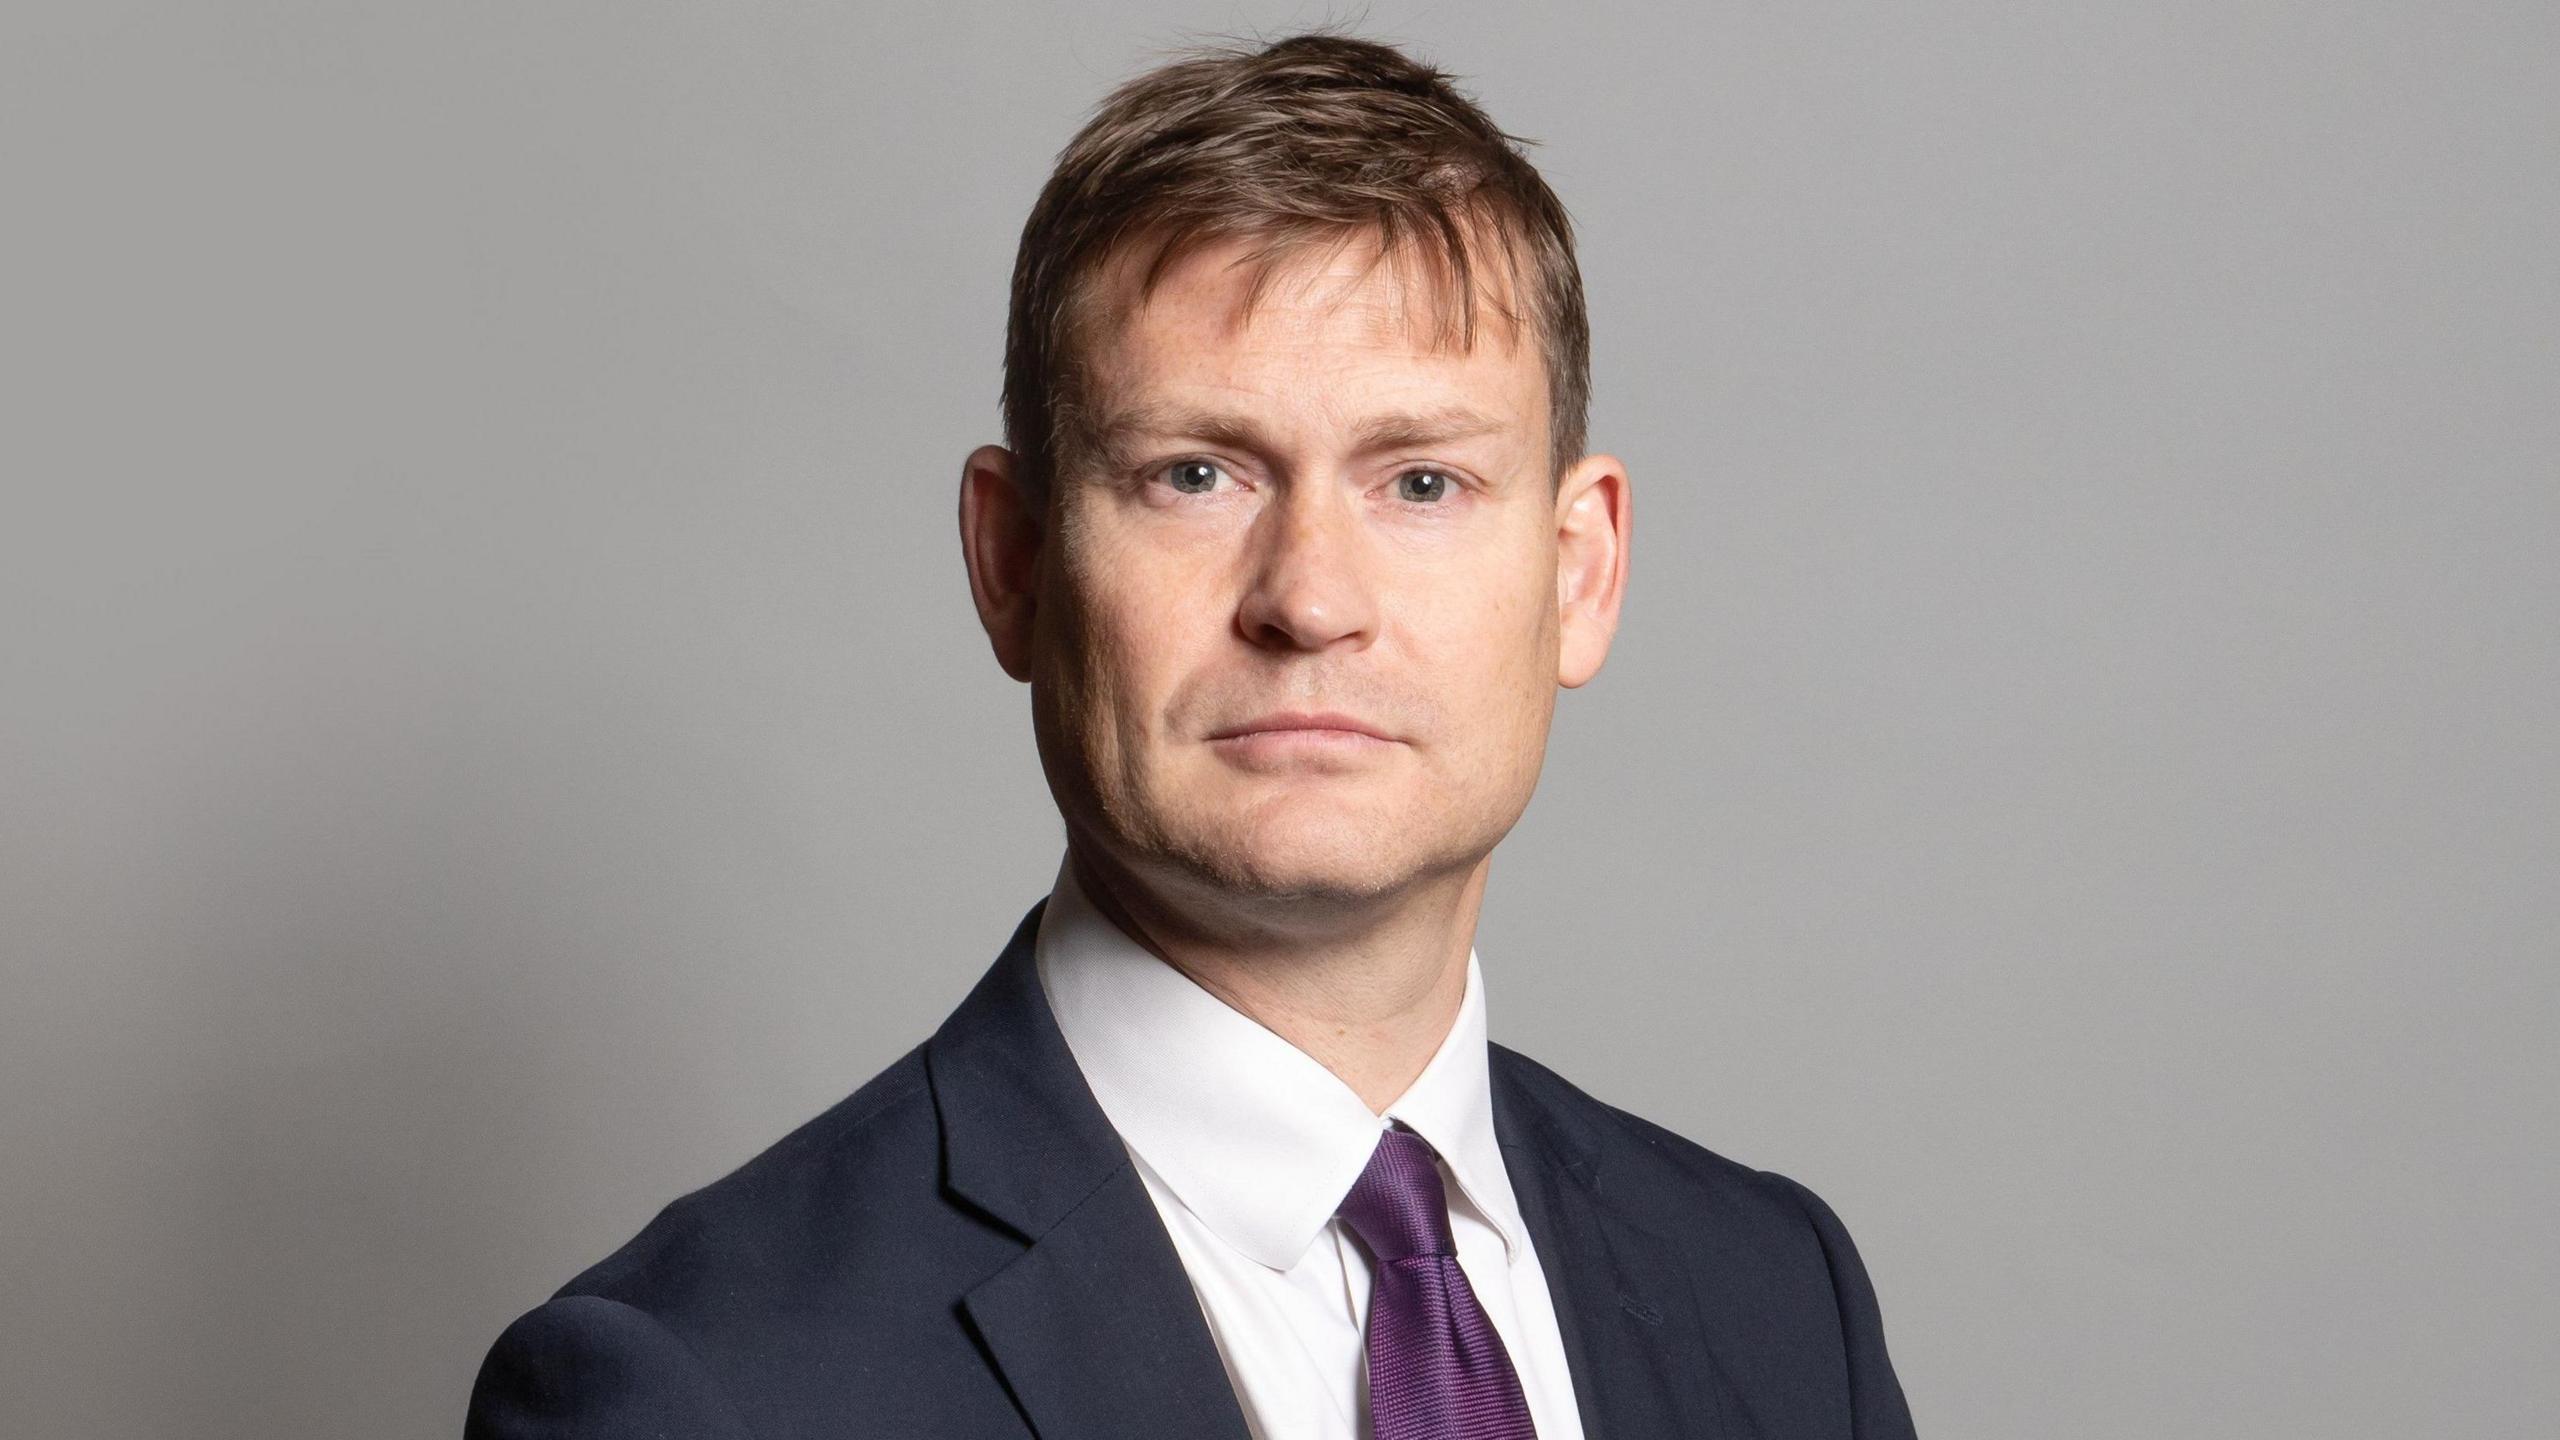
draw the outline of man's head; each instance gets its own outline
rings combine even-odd
[[[1116,92],[1067,149],[1024,231],[1005,363],[1008,448],[971,456],[960,515],[976,602],[1007,672],[1031,682],[1041,757],[1076,845],[1158,887],[1241,900],[1360,908],[1434,880],[1472,875],[1528,803],[1558,686],[1586,682],[1605,657],[1623,589],[1630,489],[1613,458],[1581,455],[1589,347],[1564,211],[1510,141],[1439,75],[1384,47],[1327,35],[1166,65]]]

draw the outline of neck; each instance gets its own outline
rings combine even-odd
[[[1465,872],[1418,884],[1408,893],[1355,905],[1275,906],[1271,902],[1175,900],[1070,835],[1068,864],[1096,909],[1137,943],[1226,1003],[1326,1066],[1378,1114],[1405,1092],[1446,1038],[1464,999],[1469,957],[1490,857],[1481,858]]]

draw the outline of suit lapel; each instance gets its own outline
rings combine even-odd
[[[1501,1047],[1495,1047],[1495,1125],[1517,1200],[1534,1240],[1554,1304],[1586,1440],[1631,1440],[1660,1436],[1745,1440],[1756,1434],[1743,1417],[1707,1337],[1682,1256],[1674,1242],[1625,1216],[1604,1197],[1595,1127],[1561,1124],[1521,1087]]]
[[[1014,1262],[970,1292],[964,1304],[1015,1396],[1043,1440],[1154,1435],[1246,1438],[1242,1415],[1185,1273],[1136,1172],[1126,1166]]]
[[[944,1185],[956,1198],[1021,1237],[1027,1249],[967,1294],[962,1306],[992,1362],[1041,1440],[1109,1440],[1138,1434],[1247,1440],[1242,1413],[1179,1257],[1123,1146],[1078,1071],[1039,986],[1033,948],[1044,903],[1033,907],[987,975],[926,1046],[926,1064],[943,1132]]]

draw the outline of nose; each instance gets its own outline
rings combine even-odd
[[[1374,638],[1380,613],[1366,537],[1360,525],[1355,503],[1331,486],[1289,485],[1255,519],[1249,540],[1252,550],[1248,582],[1238,608],[1238,627],[1248,640],[1261,647],[1318,651],[1340,646],[1363,648]]]

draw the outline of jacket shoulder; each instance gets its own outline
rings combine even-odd
[[[1674,1234],[1693,1226],[1701,1205],[1755,1226],[1773,1226],[1792,1234],[1805,1233],[1809,1219],[1801,1200],[1811,1193],[1784,1176],[1755,1169],[1697,1143],[1668,1128],[1592,1096],[1537,1061],[1498,1044],[1491,1047],[1496,1074],[1512,1083],[1535,1122],[1545,1124],[1567,1150],[1581,1148],[1597,1164],[1603,1189],[1613,1199]]]
[[[640,1233],[508,1330],[484,1366],[473,1416],[567,1414],[584,1421],[625,1408],[707,1416],[750,1401],[757,1412],[798,1416],[858,1403],[903,1433],[934,1433],[917,1407],[937,1406],[963,1416],[961,1433],[995,1433],[1006,1401],[983,1385],[983,1364],[954,1307],[955,1299],[1020,1253],[1020,1244],[943,1193],[938,1118],[920,1045],[853,1093],[720,1179],[667,1205]],[[551,1429],[485,1427],[475,1435],[552,1435]],[[624,1434],[608,1427],[563,1429],[555,1433]],[[633,1387],[605,1383],[616,1375],[634,1376]],[[665,1392],[681,1380],[682,1405]]]
[[[942,1135],[925,1069],[922,1044],[873,1079],[718,1180],[670,1203],[630,1241],[557,1291],[563,1297],[600,1297],[641,1309],[690,1331],[772,1310],[777,1301],[848,1293],[839,1281],[860,1275],[856,1293],[888,1308],[902,1295],[950,1297],[951,1272],[993,1267],[1017,1248],[942,1197]]]
[[[1752,1402],[1785,1412],[1842,1415],[1854,1440],[1910,1440],[1913,1424],[1885,1345],[1879,1303],[1860,1256],[1841,1220],[1812,1190],[1785,1176],[1739,1164],[1651,1121],[1597,1100],[1527,1057],[1495,1045],[1497,1084],[1508,1083],[1531,1123],[1548,1126],[1553,1151],[1579,1155],[1591,1167],[1593,1191],[1634,1221],[1675,1244],[1686,1254],[1712,1334],[1754,1380]]]

